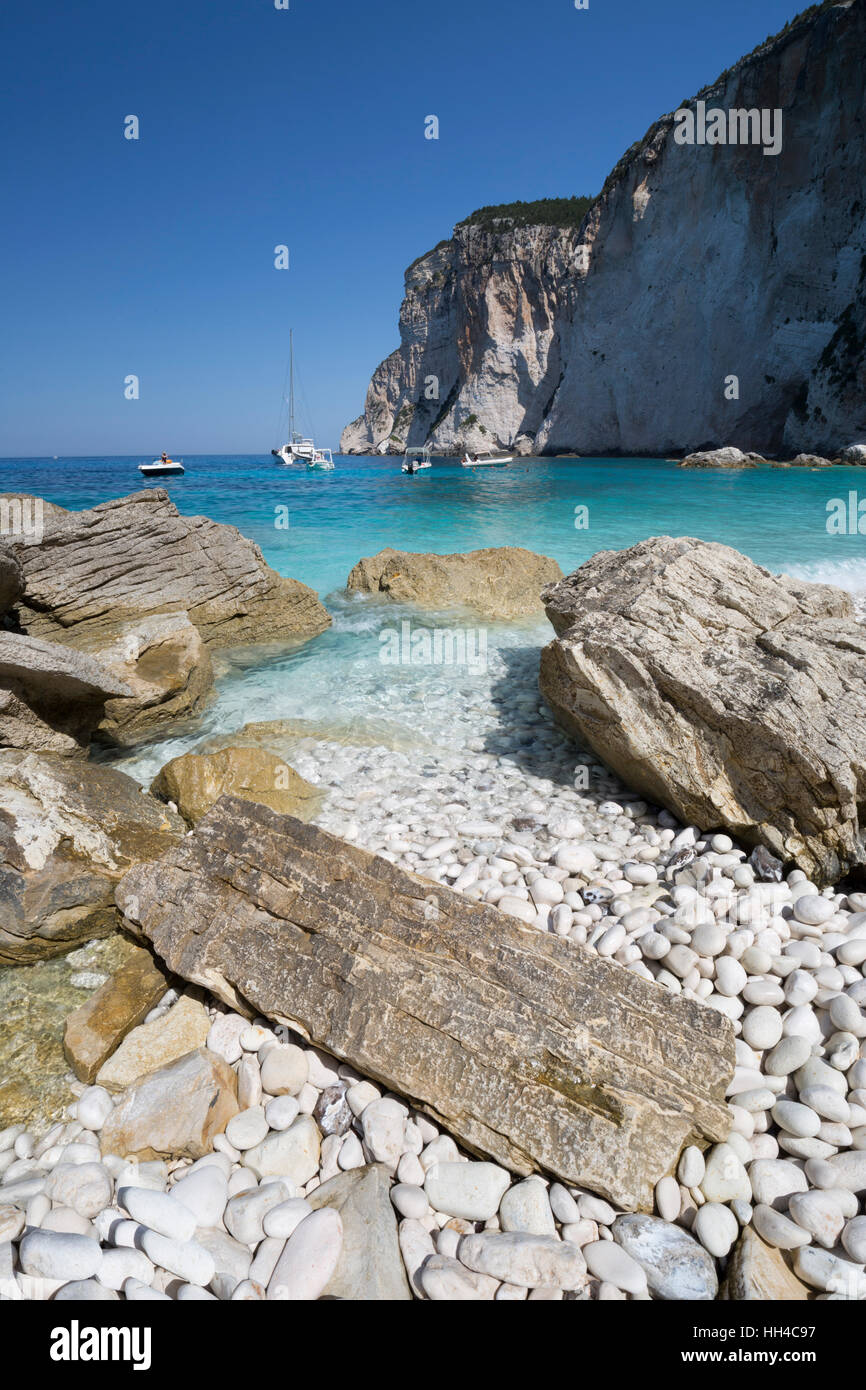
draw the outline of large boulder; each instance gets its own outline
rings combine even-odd
[[[762,844],[785,862],[794,861],[820,882],[834,882],[864,859],[863,828],[858,817],[866,775],[866,629],[855,621],[853,603],[840,589],[774,576],[729,547],[687,538],[651,538],[624,552],[601,552],[545,594],[546,609],[558,636],[542,653],[540,687],[559,722],[592,749],[627,785],[702,829],[726,828],[749,844]]]
[[[228,747],[211,753],[202,754],[190,753],[174,758],[162,768],[151,784],[151,792],[162,799],[174,802],[181,815],[193,826],[222,795],[230,794],[266,805],[279,812],[294,815],[303,820],[311,819],[322,803],[322,794],[276,754],[259,747]]]
[[[7,750],[0,752],[0,964],[24,964],[67,951],[75,943],[112,932],[118,921],[114,901],[115,883],[134,862],[157,857],[186,832],[185,822],[165,805],[143,792],[135,781],[118,770],[61,757]]]
[[[24,591],[24,576],[19,562],[14,552],[5,544],[0,541],[0,618],[18,601]]]
[[[86,756],[91,735],[104,716],[107,701],[118,698],[122,704],[132,693],[131,687],[95,658],[54,643],[15,633],[0,631],[0,747],[20,749],[82,757]]]
[[[562,573],[557,561],[518,547],[501,547],[447,555],[413,553],[386,548],[374,556],[361,559],[351,571],[347,581],[348,591],[366,593],[432,610],[467,608],[491,620],[507,620],[541,613],[540,593],[543,587],[561,577]]]
[[[99,656],[132,691],[125,699],[113,701],[100,728],[104,738],[122,744],[133,742],[198,709],[213,681],[207,648],[302,640],[325,630],[331,619],[312,589],[269,568],[258,547],[233,527],[201,517],[182,517],[163,489],[155,488],[75,513],[51,506],[44,509],[40,538],[10,542],[27,586],[15,609],[21,631]]]
[[[146,1075],[123,1092],[101,1131],[102,1152],[147,1160],[163,1157],[186,1157],[197,1159],[212,1151],[214,1138],[225,1131],[226,1124],[238,1111],[236,1076],[223,1059],[201,1047]]]
[[[848,446],[841,451],[840,460],[842,464],[859,466],[860,465],[866,465],[866,444],[860,443]]]
[[[731,1120],[723,1098],[735,1064],[731,1022],[694,1000],[671,995],[616,963],[516,921],[489,904],[478,903],[264,805],[226,796],[160,861],[131,869],[117,888],[117,902],[132,932],[146,936],[169,968],[233,1006],[258,1012],[296,1030],[361,1073],[405,1096],[471,1149],[516,1172],[547,1171],[569,1185],[587,1187],[626,1207],[652,1208],[654,1183],[675,1168],[684,1143],[726,1138]]]

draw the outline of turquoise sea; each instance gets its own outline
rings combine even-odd
[[[136,471],[143,457],[0,460],[0,490],[32,493],[76,510],[150,486],[164,486],[181,512],[233,524],[258,543],[271,566],[316,588],[335,618],[333,628],[307,645],[279,656],[234,656],[222,666],[217,698],[197,730],[135,753],[124,766],[146,781],[167,758],[214,733],[233,732],[249,721],[284,718],[347,722],[357,728],[381,720],[455,749],[489,733],[503,676],[532,696],[539,648],[551,635],[546,621],[489,627],[490,659],[486,673],[383,665],[380,659],[382,628],[405,615],[341,593],[354,562],[386,546],[443,553],[514,544],[553,556],[567,573],[600,549],[623,549],[652,534],[689,535],[732,545],[768,568],[839,585],[866,595],[866,536],[827,533],[828,502],[866,488],[864,470],[841,468],[817,470],[762,468],[740,472],[691,471],[657,459],[567,459],[522,461],[471,472],[454,460],[438,460],[422,475],[402,475],[398,458],[338,458],[332,474],[283,468],[267,456],[185,456],[186,476],[147,484]],[[575,526],[582,507],[588,508],[588,527]]]

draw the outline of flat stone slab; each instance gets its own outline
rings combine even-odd
[[[91,1084],[97,1073],[129,1032],[139,1024],[169,988],[166,973],[146,950],[135,948],[137,953],[66,1019],[64,1034],[64,1053],[79,1080]]]
[[[234,1007],[256,1010],[295,1029],[331,1053],[412,1100],[470,1149],[520,1173],[542,1170],[605,1195],[625,1209],[652,1209],[654,1183],[673,1170],[684,1143],[724,1140],[731,1124],[723,1096],[734,1069],[734,1037],[729,1021],[701,1004],[671,994],[618,965],[409,873],[312,825],[236,798],[223,797],[193,831],[158,861],[133,868],[117,887],[117,902],[131,928],[145,935],[174,972],[209,989]]]

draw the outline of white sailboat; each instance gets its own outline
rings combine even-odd
[[[304,437],[295,431],[294,368],[293,331],[290,329],[290,354],[289,375],[290,381],[289,404],[289,435],[288,442],[279,448],[271,451],[273,456],[282,464],[289,466],[294,465],[306,465],[311,466],[317,452],[313,439]]]

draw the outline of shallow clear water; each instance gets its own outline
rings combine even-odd
[[[398,738],[457,749],[488,735],[500,719],[505,681],[518,682],[523,696],[532,695],[536,651],[551,633],[545,621],[487,628],[488,657],[483,667],[383,665],[382,629],[398,630],[402,617],[432,627],[436,620],[345,597],[341,592],[353,563],[385,546],[443,553],[487,546],[518,545],[550,555],[568,572],[600,549],[622,549],[652,534],[691,535],[732,545],[765,566],[866,591],[866,537],[827,534],[827,502],[866,485],[862,469],[760,469],[735,472],[683,470],[662,460],[575,459],[519,461],[505,467],[466,471],[454,460],[437,460],[428,472],[405,477],[397,459],[338,458],[332,474],[282,468],[268,456],[185,457],[185,477],[148,483],[136,472],[140,459],[0,460],[0,490],[31,492],[74,510],[148,486],[164,486],[181,511],[234,524],[258,543],[271,566],[316,588],[335,617],[332,629],[305,646],[275,658],[234,654],[219,679],[217,699],[196,733],[140,751],[124,765],[147,781],[167,758],[211,735],[237,730],[252,721],[303,718],[318,724],[349,723],[359,731],[384,721]],[[588,507],[588,529],[575,528],[576,507]],[[451,628],[475,622],[450,615],[439,620]]]

